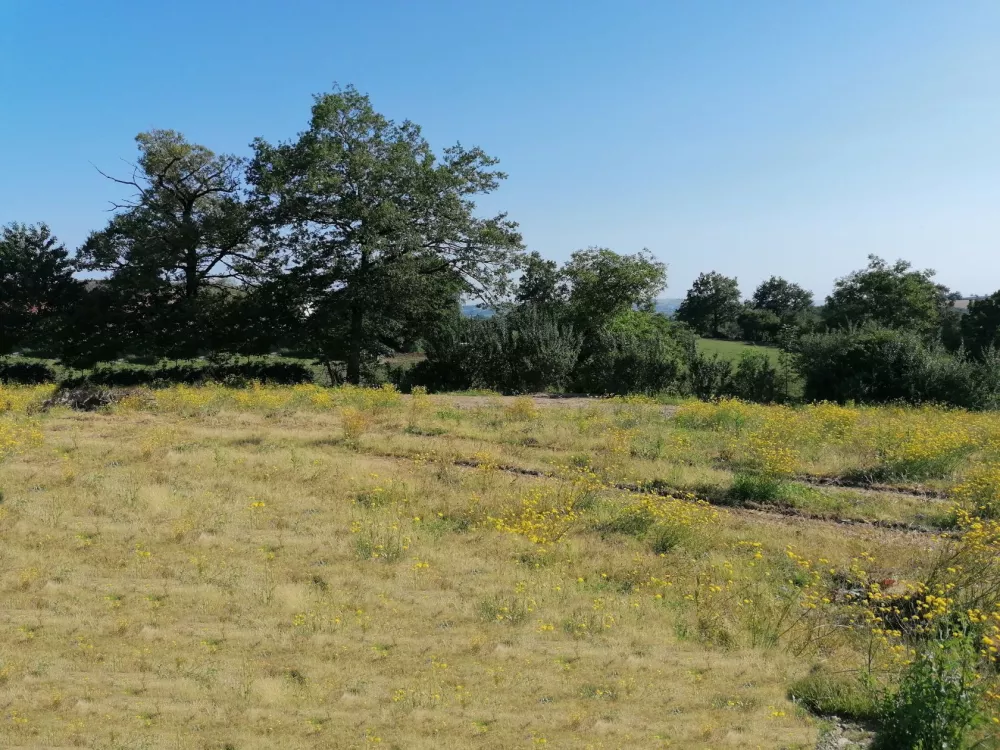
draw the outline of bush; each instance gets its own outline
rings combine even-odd
[[[974,396],[976,408],[993,410],[1000,409],[1000,350],[990,346],[983,350],[979,357],[975,362],[973,377]]]
[[[79,388],[89,386],[120,387],[153,386],[176,384],[194,385],[209,382],[220,382],[236,385],[245,384],[253,381],[277,384],[294,384],[312,382],[314,373],[308,363],[298,360],[260,357],[217,363],[196,361],[164,363],[155,365],[121,364],[98,364],[92,370],[72,373],[65,376],[60,380],[60,388]]]
[[[640,507],[636,508],[625,508],[608,519],[595,524],[595,529],[602,534],[620,534],[638,537],[643,536],[654,524],[656,520],[647,508]]]
[[[738,321],[741,333],[741,338],[746,341],[762,342],[771,342],[776,340],[783,324],[781,318],[771,310],[746,307],[740,314]]]
[[[597,333],[590,345],[590,351],[574,375],[574,390],[587,393],[624,395],[638,393],[651,394],[682,391],[686,373],[684,352],[677,341],[662,333],[642,336],[623,331],[605,330]]]
[[[1000,401],[1000,357],[990,351],[980,360],[973,360],[960,351],[952,355],[938,343],[929,343],[914,332],[869,326],[855,330],[846,329],[801,337],[796,346],[796,365],[804,380],[804,395],[807,400],[816,401],[879,403],[898,401],[917,404],[931,402],[975,409],[994,408]]]
[[[728,384],[729,395],[742,400],[763,403],[781,403],[789,399],[789,374],[773,364],[769,357],[761,352],[748,351],[743,353]]]
[[[2,357],[0,361],[0,383],[19,384],[37,384],[54,382],[59,378],[56,369],[48,362],[43,360],[15,357]]]
[[[734,476],[733,482],[727,494],[727,499],[734,504],[738,505],[749,502],[774,503],[784,499],[785,483],[780,479],[771,475],[752,473],[739,473]]]
[[[981,694],[976,673],[976,649],[969,638],[951,638],[942,642],[932,642],[931,647],[919,654],[904,675],[898,691],[886,698],[881,709],[880,728],[873,746],[874,750],[896,750],[902,748],[922,748],[926,750],[962,748],[970,732],[982,719]]]
[[[436,332],[426,343],[426,360],[414,366],[408,374],[409,384],[425,386],[434,391],[448,390],[489,389],[509,393],[529,393],[565,387],[577,362],[582,341],[570,326],[560,324],[556,319],[527,305],[514,311],[488,318],[465,319]]]
[[[675,549],[684,543],[689,539],[691,532],[689,528],[681,525],[667,524],[661,524],[655,528],[652,536],[650,548],[654,554],[661,555],[666,554]]]
[[[703,353],[697,352],[690,358],[688,384],[691,393],[702,400],[711,400],[727,394],[731,391],[731,384],[733,372],[733,366],[730,360],[720,358],[717,353],[710,357]]]

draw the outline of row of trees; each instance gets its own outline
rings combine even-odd
[[[706,396],[729,393],[767,400],[787,396],[791,374],[779,372],[766,358],[751,356],[735,367],[697,354],[695,334],[776,343],[788,352],[811,397],[938,399],[944,372],[969,393],[968,404],[986,403],[993,348],[1000,342],[1000,293],[974,302],[964,316],[951,305],[957,295],[934,281],[934,272],[871,257],[868,266],[840,279],[823,305],[815,306],[811,292],[782,278],[770,277],[744,302],[736,279],[714,272],[699,275],[673,320],[655,312],[655,301],[666,285],[666,267],[646,251],[626,256],[601,247],[577,251],[563,266],[525,250],[516,224],[503,213],[485,219],[477,214],[475,199],[495,190],[506,176],[482,149],[453,146],[436,155],[413,122],[393,122],[374,110],[368,97],[349,87],[316,97],[306,129],[288,142],[253,141],[251,158],[216,154],[173,131],[157,130],[137,136],[138,156],[130,175],[104,175],[122,191],[109,221],[71,255],[44,225],[11,224],[0,229],[0,354],[30,353],[82,368],[125,358],[186,360],[279,352],[312,358],[326,367],[332,380],[362,381],[382,356],[423,347],[428,359],[407,377],[432,387],[490,387],[513,391],[559,388],[590,392],[681,391]],[[463,319],[459,302],[472,297],[492,304],[494,318]],[[886,375],[888,356],[898,363],[890,384],[851,380],[852,371]]]
[[[805,333],[873,325],[914,332],[927,339],[936,339],[952,352],[964,347],[978,354],[1000,343],[1000,292],[971,302],[967,314],[953,307],[961,295],[936,282],[934,270],[917,270],[903,259],[892,263],[871,255],[867,266],[835,281],[833,291],[821,306],[814,305],[812,293],[780,277],[772,277],[760,285],[749,300],[742,301],[737,279],[714,272],[700,274],[677,312],[677,318],[687,323],[701,335],[787,345]]]

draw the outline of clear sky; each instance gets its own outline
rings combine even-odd
[[[122,194],[92,167],[121,171],[135,153],[132,139],[141,129],[172,128],[217,151],[248,155],[251,138],[289,139],[305,127],[312,94],[329,90],[333,81],[356,84],[387,116],[419,122],[433,145],[479,145],[498,157],[511,178],[482,207],[507,210],[520,223],[528,246],[561,261],[575,249],[597,244],[628,253],[647,247],[670,266],[668,296],[681,296],[699,271],[714,270],[738,276],[745,295],[770,274],[780,274],[825,296],[835,278],[863,265],[870,252],[936,269],[940,281],[967,294],[1000,289],[1000,1],[835,0],[457,1],[348,2],[175,0],[169,3],[97,0],[0,0],[0,223],[45,221],[72,248],[107,220],[108,201]]]

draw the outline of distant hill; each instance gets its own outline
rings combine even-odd
[[[683,300],[680,298],[665,298],[661,299],[657,299],[655,307],[657,312],[670,316],[674,314]]]
[[[461,306],[462,313],[465,317],[476,318],[489,318],[494,315],[494,311],[489,308],[482,308],[477,305],[471,304]]]
[[[676,311],[682,300],[678,298],[665,298],[656,300],[655,306],[656,312],[670,316]],[[462,306],[462,314],[467,317],[479,317],[488,318],[493,316],[494,312],[491,308],[482,308],[473,304],[467,304]]]

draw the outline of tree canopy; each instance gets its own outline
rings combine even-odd
[[[872,254],[867,267],[853,272],[835,282],[833,291],[826,301],[824,312],[825,321],[833,328],[871,323],[891,328],[913,330],[926,335],[932,334],[939,329],[942,311],[947,307],[947,289],[935,283],[933,270],[914,270],[909,262],[899,260],[892,264]]]
[[[435,151],[414,122],[390,120],[352,86],[315,96],[305,129],[288,141],[254,140],[251,158],[216,153],[173,130],[150,130],[135,137],[138,153],[130,175],[101,174],[124,196],[113,202],[111,220],[88,237],[73,259],[45,225],[0,227],[0,355],[18,352],[57,358],[71,367],[88,368],[101,362],[199,358],[221,373],[237,355],[274,354],[308,357],[326,366],[331,382],[405,382],[403,371],[376,367],[387,354],[424,351],[425,366],[412,372],[428,385],[500,387],[515,391],[554,387],[605,393],[670,391],[710,397],[724,393],[767,394],[776,371],[757,357],[738,368],[698,353],[695,334],[777,344],[813,381],[823,377],[825,358],[857,343],[875,370],[890,352],[907,354],[917,339],[925,356],[910,394],[944,394],[964,377],[981,395],[961,403],[994,404],[993,371],[1000,372],[1000,294],[973,302],[967,314],[951,303],[959,296],[934,281],[934,272],[870,255],[867,266],[837,280],[823,308],[815,307],[809,290],[772,275],[743,303],[737,279],[714,271],[699,274],[676,313],[676,321],[656,312],[656,299],[666,287],[667,266],[646,249],[629,255],[596,245],[577,250],[562,264],[524,248],[517,224],[504,213],[482,212],[476,203],[506,180],[496,158],[477,147],[453,146]],[[462,318],[462,304],[474,300],[492,308],[489,321]]]
[[[476,216],[474,197],[494,191],[506,175],[495,168],[497,160],[478,148],[448,147],[437,157],[414,122],[396,123],[375,110],[368,97],[349,87],[316,97],[308,128],[294,141],[273,145],[261,139],[254,141],[255,156],[249,171],[255,202],[272,232],[272,242],[288,255],[291,264],[288,278],[296,287],[311,333],[314,352],[324,360],[346,359],[348,381],[359,383],[363,366],[385,350],[385,341],[431,308],[437,313],[446,298],[457,300],[459,294],[488,297],[504,292],[523,248],[516,224],[501,213],[488,219]]]
[[[666,265],[658,261],[645,249],[632,255],[623,255],[606,248],[593,247],[574,252],[561,271],[569,287],[569,300],[576,323],[581,327],[598,325],[634,308],[650,313],[654,308],[656,297],[666,287]]]
[[[741,295],[737,279],[713,272],[699,274],[676,313],[677,319],[688,324],[701,335],[710,336],[720,336],[728,324],[735,324],[741,310]]]
[[[982,299],[972,300],[969,306],[968,313],[961,318],[961,334],[966,346],[976,353],[980,353],[990,347],[1000,348],[1000,290],[991,295]]]
[[[754,309],[770,311],[780,318],[803,312],[811,308],[813,304],[813,294],[798,285],[776,276],[772,276],[759,285],[752,296],[751,304]]]
[[[114,339],[147,352],[176,357],[191,356],[212,348],[222,334],[222,321],[231,317],[231,307],[241,298],[231,294],[235,288],[261,276],[274,253],[256,238],[254,219],[241,194],[244,161],[232,155],[217,155],[206,147],[188,142],[181,133],[170,130],[152,130],[135,136],[139,154],[131,175],[123,179],[105,174],[113,183],[129,188],[132,194],[112,204],[115,214],[104,229],[92,233],[78,253],[77,261],[81,269],[108,273],[107,287],[100,292],[110,307],[129,310],[129,314],[117,320]],[[105,331],[110,322],[93,320],[96,331]],[[91,310],[96,313],[103,307],[94,305]]]
[[[45,224],[29,225],[14,223],[0,228],[0,354],[7,354],[24,346],[55,338],[51,327],[75,302],[77,285],[73,278],[73,267],[66,250]]]
[[[523,258],[521,273],[515,292],[514,298],[516,303],[545,307],[567,302],[568,292],[565,278],[556,261],[543,258],[538,251],[532,251]]]
[[[139,157],[129,178],[108,178],[135,191],[127,199],[113,204],[116,214],[105,229],[92,233],[77,255],[81,268],[109,272],[114,280],[151,290],[160,288],[188,298],[194,297],[207,285],[227,280],[243,281],[257,271],[266,254],[266,248],[252,244],[252,219],[240,196],[242,161],[235,156],[217,155],[204,146],[189,143],[181,134],[171,130],[154,130],[137,135]]]

